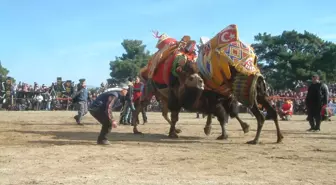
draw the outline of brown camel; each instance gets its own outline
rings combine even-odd
[[[169,84],[160,84],[152,80],[148,80],[147,72],[143,72],[140,76],[147,81],[147,85],[151,85],[154,90],[154,95],[161,100],[163,110],[162,112],[163,116],[171,126],[169,137],[176,138],[180,130],[175,128],[178,120],[178,115],[182,107],[186,109],[203,112],[209,115],[214,114],[218,119],[222,127],[222,134],[218,139],[225,139],[227,135],[224,128],[226,117],[227,117],[225,109],[225,102],[217,99],[218,97],[216,93],[208,91],[211,94],[203,93],[203,88],[204,88],[202,79],[199,75],[188,68],[188,63],[195,63],[191,60],[187,60],[184,56],[193,52],[194,51],[189,52],[184,48],[190,48],[189,46],[196,43],[193,41],[188,41],[184,42],[185,36],[176,48],[180,49],[183,57],[178,58],[178,60],[174,60],[174,64],[177,62],[174,70],[180,67],[180,72],[173,74],[169,74],[173,77],[170,80]],[[137,128],[138,118],[142,105],[144,107],[150,98],[144,99],[136,103],[136,110],[133,115],[133,131],[135,134],[140,133]],[[249,131],[249,125],[238,118],[245,134]],[[210,128],[211,120],[208,119],[206,128],[204,130],[207,135],[210,134],[211,126]],[[171,109],[171,121],[168,117],[168,110]],[[191,88],[187,91],[184,90],[186,86]],[[193,77],[186,81],[186,76]],[[217,98],[209,98],[209,94],[211,96]],[[196,105],[195,103],[196,98],[198,103]],[[181,60],[185,59],[182,63]],[[158,75],[162,75],[159,72]]]
[[[188,74],[199,72],[206,86],[211,88],[210,90],[218,93],[224,96],[231,96],[245,106],[250,108],[258,123],[257,132],[255,137],[252,141],[248,141],[249,144],[257,144],[259,141],[260,135],[265,119],[265,118],[258,108],[258,104],[260,104],[267,110],[267,114],[274,120],[277,132],[277,142],[280,143],[284,139],[279,126],[277,113],[268,100],[266,83],[257,66],[257,58],[252,48],[239,41],[238,37],[238,33],[236,25],[230,25],[219,33],[211,40],[203,42],[201,37],[201,44],[203,44],[199,49],[198,61],[189,68],[193,71]],[[186,80],[194,81],[195,76],[189,75]],[[230,34],[230,38],[226,36]],[[186,87],[187,91],[190,87]]]

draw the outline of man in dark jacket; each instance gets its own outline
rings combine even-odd
[[[100,133],[97,140],[97,144],[106,145],[110,144],[107,138],[107,134],[112,131],[112,127],[115,128],[117,127],[117,123],[114,119],[112,112],[113,108],[119,106],[120,104],[120,97],[126,95],[126,92],[122,90],[121,92],[112,91],[108,91],[101,94],[97,97],[95,101],[93,101],[89,109],[90,114],[98,121],[102,124],[101,132]]]
[[[78,84],[78,91],[72,96],[73,102],[77,104],[78,114],[74,118],[76,121],[78,125],[83,125],[81,122],[83,116],[87,114],[88,110],[88,91],[86,87],[86,83],[85,79],[81,79],[80,82],[80,84]]]
[[[321,119],[321,110],[324,105],[327,105],[329,97],[328,94],[328,87],[324,84],[322,84],[319,80],[319,76],[317,75],[313,75],[312,80],[312,84],[309,86],[307,95],[305,100],[307,108],[308,114],[308,120],[310,125],[310,129],[307,130],[310,131],[320,131]]]
[[[121,124],[131,124],[132,116],[132,112],[136,110],[135,109],[133,101],[134,86],[132,81],[134,80],[132,78],[128,78],[128,90],[125,99],[125,103],[123,109],[122,117],[123,117]]]

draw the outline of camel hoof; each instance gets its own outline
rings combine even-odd
[[[142,134],[142,132],[141,132],[136,129],[134,129],[133,132],[135,134]]]
[[[169,133],[168,137],[173,139],[177,139],[178,137],[178,136],[176,132],[173,132]]]
[[[243,129],[243,131],[245,134],[249,132],[250,124],[249,126],[246,122],[245,124],[246,124]]]
[[[282,141],[284,137],[281,135],[280,135],[277,140],[277,143],[282,143]]]
[[[204,132],[208,137],[211,133],[211,126],[206,127],[204,128]]]
[[[228,139],[228,135],[224,134],[226,135],[220,135],[218,138],[217,136],[217,140],[224,140]]]
[[[182,132],[182,130],[180,129],[175,129],[175,132],[178,134]]]
[[[250,141],[248,141],[247,144],[251,144],[254,145],[258,144],[258,141],[254,140]]]

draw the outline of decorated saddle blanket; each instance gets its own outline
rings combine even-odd
[[[229,25],[214,37],[201,46],[198,57],[197,61],[197,65],[200,72],[205,80],[205,85],[209,87],[210,89],[214,89],[221,92],[221,94],[225,94],[229,93],[232,84],[228,82],[232,79],[231,67],[235,68],[239,73],[247,75],[255,74],[260,72],[257,66],[256,61],[256,56],[251,47],[243,43],[239,39],[238,29],[236,25]]]
[[[148,78],[152,78],[155,72],[159,66],[161,64],[166,61],[169,56],[176,51],[177,47],[177,45],[166,45],[165,47],[156,52],[153,56],[149,61],[147,65],[148,71]]]

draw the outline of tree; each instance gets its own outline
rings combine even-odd
[[[6,80],[7,76],[9,73],[10,72],[7,68],[3,67],[1,61],[0,62],[0,81],[2,81],[2,82]],[[16,79],[12,78],[13,83],[16,81],[14,80]]]
[[[110,61],[110,67],[111,71],[110,75],[112,78],[108,80],[109,82],[118,83],[125,81],[128,77],[134,77],[138,75],[140,68],[145,66],[147,63],[150,57],[150,52],[145,50],[146,47],[141,40],[133,40],[125,39],[121,44],[125,50],[127,52],[121,55],[121,57],[116,57],[115,61]]]
[[[326,43],[325,47],[321,57],[314,63],[313,68],[316,69],[323,69],[327,81],[330,82],[336,82],[336,44],[330,43],[331,42],[327,43]]]
[[[335,68],[335,62],[332,63],[335,51],[335,44],[326,42],[317,36],[306,31],[303,33],[299,33],[293,30],[294,31],[284,31],[281,35],[275,36],[265,33],[256,35],[255,38],[256,43],[252,45],[259,59],[260,67],[268,82],[274,89],[293,88],[296,81],[305,81],[311,78],[312,74],[317,73],[320,75],[322,80],[330,81],[335,80],[335,77],[330,76],[335,72],[331,73]]]

